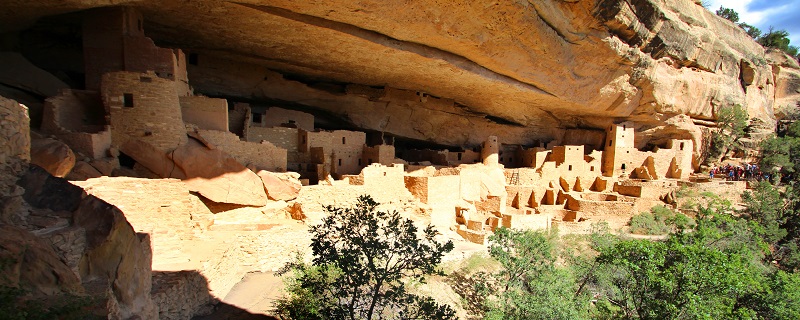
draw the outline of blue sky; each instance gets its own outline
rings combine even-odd
[[[733,9],[739,13],[740,22],[744,22],[756,26],[764,32],[768,30],[769,26],[774,26],[776,30],[783,29],[789,32],[790,35],[791,45],[800,46],[800,0],[708,0],[709,5],[708,9],[714,13],[720,6]]]

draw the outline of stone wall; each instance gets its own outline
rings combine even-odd
[[[30,140],[28,111],[27,107],[13,100],[0,96],[0,122],[4,138],[0,143],[2,147],[0,155],[0,163],[6,168],[13,169],[10,171],[18,175],[25,169],[23,164],[30,160]]]
[[[291,151],[297,151],[299,147],[299,130],[295,128],[287,128],[279,127],[273,128],[255,127],[251,126],[247,128],[244,139],[249,142],[255,142],[268,141],[278,147]]]
[[[363,149],[362,162],[365,165],[369,165],[373,163],[378,163],[387,166],[391,165],[394,161],[395,157],[395,147],[391,145],[377,145],[373,147],[366,147]]]
[[[50,97],[45,101],[43,119],[41,128],[43,132],[54,135],[61,141],[68,145],[72,150],[86,156],[96,159],[106,157],[112,142],[111,128],[106,123],[106,112],[98,93],[93,91],[63,90],[58,96]]]
[[[409,191],[406,187],[404,166],[401,164],[395,164],[391,166],[386,166],[379,164],[372,164],[362,169],[360,175],[354,176],[344,176],[349,178],[350,183],[354,185],[362,185],[366,188],[368,193],[374,195],[379,195],[387,197],[392,195],[408,197],[410,195]]]
[[[323,160],[327,159],[331,159],[330,166],[330,173],[338,175],[347,175],[358,174],[364,166],[362,157],[364,148],[366,143],[366,133],[360,132],[343,130],[310,132],[304,130],[300,130],[300,141],[299,149],[301,153],[311,153],[312,148],[321,148]]]
[[[201,129],[208,130],[229,131],[228,107],[226,99],[209,98],[202,96],[183,96],[179,98],[182,116],[184,123],[190,123],[195,125]]]
[[[190,319],[194,316],[198,315],[198,311],[202,311],[203,307],[217,301],[210,293],[207,280],[201,273],[194,271],[185,271],[165,272],[153,272],[153,284],[151,296],[159,311],[158,320],[179,320]]]
[[[246,119],[248,119],[248,115],[250,112],[250,108],[249,104],[245,103],[235,103],[232,110],[228,111],[229,128],[230,132],[237,134],[241,137],[245,137]]]
[[[170,151],[187,141],[178,95],[173,81],[160,78],[152,73],[114,72],[103,75],[101,93],[103,102],[109,113],[112,137],[112,145],[118,147],[125,143],[129,138],[136,138],[148,143],[164,151]]]
[[[287,170],[287,150],[276,146],[269,142],[263,141],[259,143],[242,141],[234,134],[226,131],[206,130],[200,130],[199,134],[207,141],[221,150],[229,154],[239,162],[246,166],[250,165],[254,166],[259,170],[282,172]]]
[[[471,164],[476,163],[481,161],[480,153],[472,150],[466,150],[464,151],[452,152],[448,151],[446,156],[448,165],[455,166],[462,164]]]
[[[62,90],[59,95],[48,98],[45,102],[44,107],[43,119],[41,129],[47,133],[57,134],[66,131],[92,133],[96,133],[104,130],[106,125],[106,112],[98,93],[94,91],[68,90]]]
[[[143,15],[135,9],[130,7],[112,7],[92,10],[85,13],[82,27],[83,33],[83,46],[86,76],[86,89],[96,90],[101,87],[101,77],[107,72],[126,71],[143,73],[150,71],[165,79],[174,80],[172,84],[177,94],[184,96],[191,93],[188,83],[185,57],[181,51],[157,47],[152,40],[144,36]]]
[[[5,199],[11,192],[18,175],[26,169],[30,160],[30,121],[27,107],[15,101],[0,96],[0,129],[3,139],[0,139],[0,198],[5,203],[7,199]],[[0,212],[0,214],[6,214],[6,212]],[[5,219],[5,216],[0,218]]]
[[[271,107],[261,114],[261,118],[259,123],[255,123],[255,120],[251,121],[251,126],[262,127],[293,127],[308,131],[314,131],[314,116],[308,113],[275,107]]]

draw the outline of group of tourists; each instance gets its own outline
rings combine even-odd
[[[769,174],[761,171],[757,164],[747,164],[735,166],[730,164],[720,167],[712,167],[709,174],[712,179],[715,177],[724,178],[729,181],[754,180],[762,181],[763,180],[769,180]]]

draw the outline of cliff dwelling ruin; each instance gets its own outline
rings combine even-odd
[[[3,210],[3,224],[16,224],[48,247],[68,283],[82,293],[106,297],[110,319],[186,319],[208,313],[249,272],[274,272],[290,259],[292,252],[308,250],[308,226],[320,222],[328,205],[347,206],[365,194],[421,224],[433,224],[443,238],[457,241],[460,254],[483,247],[496,228],[557,229],[562,233],[588,234],[596,222],[607,222],[611,229],[623,229],[633,215],[659,205],[675,205],[675,192],[682,188],[712,192],[736,203],[748,182],[707,178],[701,167],[720,106],[746,101],[753,129],[747,144],[773,133],[776,110],[799,99],[800,67],[795,63],[751,65],[747,83],[738,80],[742,60],[765,54],[763,48],[714,37],[715,49],[707,52],[674,39],[688,32],[684,22],[671,20],[674,34],[648,25],[624,26],[628,12],[615,7],[560,3],[553,8],[568,8],[587,16],[568,15],[558,9],[536,13],[536,25],[559,20],[542,33],[497,19],[485,22],[490,29],[478,32],[470,23],[456,28],[469,12],[444,3],[441,31],[422,28],[409,33],[386,21],[364,26],[372,18],[283,1],[165,4],[145,3],[98,8],[89,1],[73,1],[60,7],[51,0],[27,7],[12,0],[11,10],[0,10],[0,20],[23,7],[13,25],[0,24],[0,108],[6,140],[2,154],[4,203],[17,203]],[[669,1],[668,18],[683,10],[723,35],[739,32],[695,9],[693,1]],[[494,29],[507,29],[525,36],[520,44],[498,35]],[[396,6],[373,3],[369,15],[385,15]],[[395,20],[419,21],[406,9]],[[118,258],[124,271],[112,270],[109,260]],[[522,13],[509,13],[509,19],[529,21]],[[67,287],[66,280],[41,286]],[[237,32],[237,28],[274,33]],[[669,49],[654,48],[657,39]]]

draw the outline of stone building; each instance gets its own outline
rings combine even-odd
[[[633,174],[637,177],[650,179],[669,178],[683,179],[687,178],[691,172],[694,146],[692,140],[671,139],[664,148],[655,147],[653,151],[641,151],[636,148],[634,142],[635,133],[632,122],[624,122],[619,124],[613,125],[608,128],[602,163],[603,175],[611,177]]]
[[[131,138],[136,138],[148,143],[163,151],[173,150],[187,141],[186,131],[182,117],[179,97],[176,91],[175,81],[162,78],[152,72],[144,73],[120,71],[103,74],[101,88],[101,97],[108,113],[112,136],[112,145],[119,147]]]
[[[144,21],[141,13],[133,7],[111,7],[92,10],[87,13],[83,21],[83,46],[86,77],[86,90],[99,90],[101,83],[101,78],[105,73],[120,71],[126,71],[139,73],[152,72],[158,77],[172,81],[177,95],[184,96],[192,94],[188,82],[188,75],[186,71],[186,58],[180,49],[170,49],[157,47],[152,40],[144,35]]]
[[[97,92],[77,90],[64,90],[59,95],[48,98],[45,102],[41,128],[42,132],[56,136],[61,141],[68,145],[72,150],[94,159],[98,159],[107,156],[112,140],[111,129],[106,120],[106,112],[102,102],[99,98]]]
[[[182,118],[185,123],[196,125],[199,129],[210,130],[229,132],[228,102],[224,99],[211,98],[202,96],[183,96],[179,98],[181,108]]]

